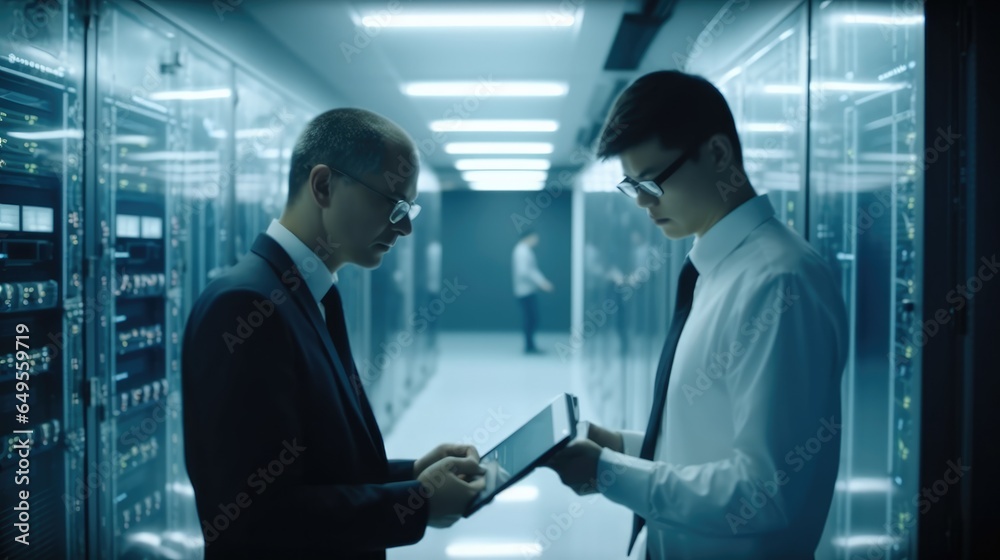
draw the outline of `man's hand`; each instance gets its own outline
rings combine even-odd
[[[563,483],[571,488],[579,495],[591,494],[597,492],[596,484],[598,463],[602,447],[589,439],[581,439],[574,442],[554,456],[546,465],[556,471]]]
[[[606,447],[617,452],[622,453],[624,448],[622,436],[620,432],[605,429],[595,424],[590,424],[587,437],[601,447]]]
[[[439,445],[420,459],[414,462],[414,479],[418,479],[426,468],[442,459],[448,457],[471,458],[478,464],[480,457],[478,452],[474,446],[461,444],[443,444]]]
[[[461,518],[471,500],[485,488],[484,469],[478,464],[478,458],[461,458],[452,456],[443,458],[426,468],[418,477],[418,481],[423,485],[429,501],[429,516],[428,525],[439,528],[449,527]]]

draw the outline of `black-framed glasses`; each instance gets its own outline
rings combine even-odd
[[[331,167],[330,169],[346,177],[394,203],[394,206],[390,214],[389,219],[390,223],[395,224],[408,215],[411,221],[419,215],[421,208],[418,204],[409,202],[403,199],[397,199],[370,186],[351,175],[340,170]]]
[[[700,147],[700,143],[692,145],[688,148],[671,164],[652,180],[636,181],[626,176],[617,186],[620,191],[632,198],[637,198],[639,194],[639,189],[657,198],[663,195],[663,191],[660,185],[680,169],[687,160],[696,153]]]

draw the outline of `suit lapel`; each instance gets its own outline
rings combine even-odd
[[[380,456],[384,453],[377,445],[357,394],[353,387],[344,365],[340,358],[316,303],[305,282],[287,254],[276,241],[266,234],[259,234],[251,250],[267,261],[282,280],[283,284],[287,274],[293,275],[298,282],[296,286],[288,289],[299,308],[306,315],[322,341],[326,356],[334,369],[334,376],[347,400],[353,408],[372,445]]]

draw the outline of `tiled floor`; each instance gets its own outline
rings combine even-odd
[[[538,337],[539,345],[551,351],[543,356],[526,356],[520,353],[521,340],[517,334],[440,334],[440,368],[385,438],[390,458],[418,457],[443,441],[466,441],[475,444],[481,453],[486,452],[560,393],[569,392],[580,396],[581,416],[587,420],[590,406],[577,384],[571,365],[550,350],[568,335],[544,334]],[[631,524],[631,512],[597,494],[580,497],[562,485],[554,471],[542,467],[472,516],[444,530],[429,528],[423,540],[414,546],[390,549],[389,560],[421,560],[455,558],[531,558],[579,560],[624,558]]]

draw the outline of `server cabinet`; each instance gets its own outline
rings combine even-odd
[[[689,242],[668,240],[635,203],[615,188],[624,175],[618,160],[591,165],[581,175],[576,196],[584,196],[583,215],[573,219],[584,219],[583,269],[584,273],[582,324],[574,326],[567,346],[571,357],[581,359],[584,382],[598,408],[597,417],[612,428],[644,429],[652,402],[651,392],[661,349],[668,329],[672,309],[674,278],[690,246]]]
[[[287,201],[288,185],[288,167],[293,146],[305,123],[306,115],[290,101],[282,98],[260,81],[245,71],[237,70],[236,74],[235,159],[231,167],[235,181],[233,186],[234,230],[234,249],[237,260],[248,253],[258,235],[266,230],[272,220],[279,217]]]
[[[84,323],[91,321],[94,303],[85,299],[83,291],[83,136],[82,103],[84,42],[81,4],[76,2],[7,1],[0,4],[0,115],[0,366],[0,445],[0,492],[6,503],[0,518],[3,558],[53,558],[83,555],[85,543],[84,501],[93,490],[93,482],[86,478],[82,355]]]
[[[180,391],[180,347],[186,314],[197,292],[226,260],[215,240],[200,237],[218,226],[219,172],[226,160],[226,115],[231,113],[232,84],[227,63],[189,41],[176,28],[132,4],[104,3],[95,8],[96,76],[93,94],[97,133],[94,199],[88,206],[97,247],[95,254],[94,294],[103,302],[92,328],[93,445],[89,449],[100,484],[92,497],[91,557],[199,556],[203,547],[183,457]]]
[[[838,272],[850,319],[851,353],[844,376],[844,394],[841,469],[826,536],[818,556],[832,558],[876,557],[898,559],[916,558],[919,483],[920,349],[927,336],[921,330],[922,232],[916,226],[922,222],[924,147],[923,7],[910,2],[833,1],[812,3],[809,166],[810,180],[811,242]]]
[[[733,113],[742,145],[743,161],[748,179],[759,194],[768,194],[778,218],[806,237],[806,147],[807,131],[808,11],[806,5],[802,5],[760,40],[744,49],[733,63],[711,79],[724,95]],[[735,182],[730,188],[739,188]]]

